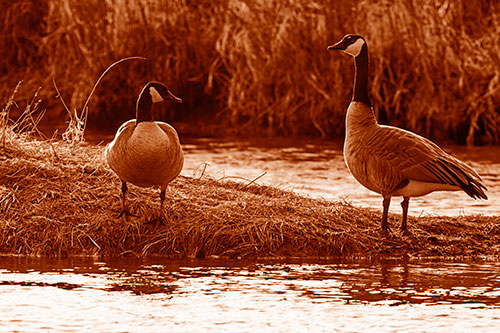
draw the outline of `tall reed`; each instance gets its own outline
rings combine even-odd
[[[93,0],[86,1],[68,0],[19,0],[0,4],[1,47],[6,56],[0,60],[0,81],[7,91],[0,91],[0,97],[7,99],[13,86],[22,79],[30,94],[39,86],[49,105],[58,105],[52,83],[53,77],[71,108],[80,109],[100,73],[117,59],[132,56],[145,56],[149,62],[130,62],[109,74],[96,91],[89,105],[89,122],[111,124],[133,117],[135,100],[140,89],[146,81],[153,79],[163,81],[185,101],[170,114],[163,108],[158,114],[161,119],[211,119],[240,135],[253,136],[267,135],[341,137],[345,110],[350,98],[353,72],[351,59],[326,51],[326,47],[349,32],[363,34],[368,41],[371,56],[370,87],[375,110],[381,122],[400,126],[436,139],[470,144],[499,143],[499,63],[500,29],[499,6],[486,0],[457,1],[407,0],[359,0],[333,1],[288,0],[280,1],[258,0],[187,1]],[[59,106],[61,118],[68,114]],[[196,132],[200,122],[190,131]]]
[[[225,83],[226,93],[225,113],[232,124],[244,124],[252,133],[260,133],[264,131],[271,135],[339,135],[344,114],[339,107],[345,103],[348,88],[339,84],[345,71],[341,70],[339,61],[334,61],[326,51],[328,43],[341,36],[346,29],[343,18],[350,17],[352,13],[348,6],[336,1],[323,3],[300,0],[274,1],[231,1],[223,24],[224,28],[217,41],[216,47],[229,74]]]
[[[209,2],[200,1],[189,5],[183,1],[163,1],[93,0],[87,1],[64,0],[50,1],[46,36],[43,43],[47,51],[47,68],[50,76],[56,77],[70,95],[68,104],[80,106],[86,98],[98,76],[112,63],[118,59],[131,56],[141,56],[147,58],[147,62],[131,62],[111,72],[96,92],[95,98],[97,102],[90,106],[89,122],[105,122],[133,118],[134,114],[135,100],[145,82],[153,79],[165,82],[176,92],[180,90],[189,94],[181,94],[186,106],[195,105],[196,95],[203,95],[203,90],[198,87],[199,83],[206,81],[212,64],[215,52],[213,46],[216,31],[211,27]],[[207,11],[199,7],[207,7]],[[61,64],[68,64],[69,68]]]
[[[25,107],[16,120],[11,119],[11,111],[17,106],[14,100],[21,84],[19,81],[18,83],[0,112],[0,149],[5,148],[11,149],[9,146],[18,147],[22,145],[22,142],[28,139],[33,139],[35,135],[39,136],[43,136],[37,127],[45,112],[43,109],[40,113],[39,110],[41,101],[38,97],[39,89],[35,92],[30,101],[27,102]]]
[[[498,51],[500,44],[500,18],[498,12],[499,7],[482,0],[464,1],[419,1],[397,0],[389,2],[361,1],[356,12],[361,14],[355,28],[368,38],[372,63],[372,92],[376,111],[384,120],[431,137],[449,139],[470,145],[476,142],[499,143],[500,97],[500,57]]]

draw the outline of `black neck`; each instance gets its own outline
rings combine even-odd
[[[145,92],[140,96],[136,106],[136,125],[141,122],[152,121],[154,121],[152,112],[153,104],[151,96],[149,92]]]
[[[363,45],[360,53],[355,59],[355,78],[353,96],[352,101],[359,101],[371,106],[371,102],[368,95],[368,52],[366,44]]]

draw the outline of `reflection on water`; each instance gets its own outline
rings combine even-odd
[[[256,144],[243,141],[227,141],[211,139],[183,139],[183,147],[186,153],[183,175],[197,177],[205,173],[215,178],[249,182],[255,179],[258,184],[275,186],[311,196],[336,201],[346,199],[356,206],[369,207],[381,210],[382,204],[381,196],[362,187],[350,174],[344,162],[341,143],[324,142],[314,143],[301,143],[286,141],[281,142],[277,141]],[[445,150],[474,167],[480,174],[488,189],[487,193],[489,200],[474,200],[461,191],[457,192],[435,192],[423,197],[411,199],[410,214],[417,216],[424,214],[433,214],[453,216],[467,214],[500,215],[500,147],[479,147],[468,149],[464,147],[453,146]],[[401,209],[396,197],[391,206],[391,211],[400,215]]]
[[[206,260],[126,259],[100,261],[89,258],[81,258],[60,260],[39,258],[0,257],[0,326],[14,331],[59,330],[98,331],[189,331],[197,330],[240,331],[270,330],[274,331],[321,330],[327,331],[406,330],[414,331],[459,330],[490,330],[500,323],[500,264],[496,262],[436,262],[428,261],[382,260],[375,261],[346,259],[315,261],[265,261]]]

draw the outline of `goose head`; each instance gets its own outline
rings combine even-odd
[[[167,86],[160,82],[150,81],[144,87],[139,95],[136,106],[136,115],[137,123],[144,121],[153,121],[152,110],[152,104],[164,101],[171,101],[179,103],[182,103],[182,100],[176,96],[169,90]]]
[[[348,34],[341,40],[333,45],[328,46],[328,50],[340,50],[351,56],[356,58],[360,55],[363,48],[366,44],[366,42],[362,36],[353,34]]]

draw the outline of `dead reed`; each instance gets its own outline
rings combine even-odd
[[[103,147],[53,140],[36,141],[30,134],[19,130],[36,127],[35,120],[26,116],[23,124],[13,122],[6,116],[12,104],[8,101],[2,112],[0,152],[0,253],[61,256],[68,255],[159,255],[175,257],[207,257],[211,256],[238,257],[318,257],[348,255],[367,256],[387,255],[436,256],[461,256],[498,255],[500,240],[500,218],[492,216],[430,217],[410,218],[411,236],[403,237],[396,231],[391,237],[385,238],[379,235],[380,212],[356,207],[344,202],[332,202],[299,196],[291,192],[258,185],[254,182],[237,182],[217,180],[204,176],[200,178],[179,177],[171,184],[166,200],[167,218],[166,225],[144,225],[158,209],[159,201],[157,190],[132,187],[128,198],[129,208],[139,217],[117,218],[121,205],[120,196],[120,182],[102,159]],[[391,216],[390,223],[397,224],[397,217]]]
[[[361,3],[358,11],[361,15],[355,27],[368,38],[372,63],[372,94],[376,111],[382,119],[432,138],[443,140],[449,139],[468,145],[500,142],[498,129],[500,94],[500,57],[497,51],[500,46],[500,18],[497,7],[481,0],[447,2],[398,0],[391,3],[365,1]],[[367,26],[360,22],[371,22]]]
[[[143,225],[159,207],[158,193],[153,190],[133,187],[129,199],[131,208],[139,217],[127,220],[117,218],[120,207],[119,182],[101,159],[102,147],[53,142],[23,141],[18,147],[9,146],[0,148],[0,173],[5,176],[0,179],[0,248],[2,253],[11,253],[37,255],[148,255],[152,254],[179,257],[225,256],[229,257],[286,256],[299,257],[351,255],[373,256],[378,255],[446,256],[497,255],[500,241],[500,223],[498,217],[469,216],[452,218],[444,217],[430,217],[411,219],[412,237],[400,237],[398,233],[387,239],[379,235],[379,213],[342,203],[311,199],[273,188],[204,178],[198,179],[179,177],[173,183],[166,201],[168,219],[166,226]]]
[[[269,1],[259,0],[187,1],[92,0],[83,2],[74,0],[52,1],[19,0],[0,4],[1,30],[0,48],[7,52],[0,62],[0,81],[4,87],[12,87],[22,78],[29,94],[39,86],[43,87],[40,93],[51,105],[60,103],[53,100],[52,78],[56,79],[68,104],[80,107],[100,73],[115,60],[130,56],[144,56],[149,62],[131,62],[106,78],[89,106],[89,122],[113,127],[131,117],[137,93],[146,81],[155,79],[166,82],[185,101],[173,116],[162,110],[158,116],[163,119],[200,119],[192,128],[193,134],[217,115],[217,122],[240,135],[265,135],[342,137],[345,108],[350,97],[352,81],[352,59],[326,51],[326,46],[338,40],[347,32],[359,33],[367,37],[371,56],[371,93],[376,111],[381,121],[406,128],[434,139],[471,144],[499,143],[499,68],[500,24],[498,5],[487,0],[457,1],[408,0],[322,1],[299,0]],[[0,91],[4,101],[11,91]],[[58,117],[67,117],[63,109]]]
[[[480,15],[461,4],[442,8],[428,1],[417,11],[412,0],[399,0],[390,5],[383,2],[361,2],[348,6],[331,3],[327,5],[302,0],[278,2],[258,1],[199,2],[195,3],[171,2],[165,7],[154,1],[144,4],[138,1],[71,1],[37,3],[26,0],[16,2],[4,12],[7,23],[25,22],[8,30],[17,32],[8,36],[18,47],[10,50],[0,67],[13,80],[10,66],[32,73],[23,87],[39,81],[51,87],[54,76],[62,88],[59,95],[70,96],[70,105],[83,106],[68,127],[67,142],[54,140],[37,141],[33,137],[44,111],[40,107],[41,89],[25,101],[18,116],[13,117],[19,85],[5,97],[7,101],[0,115],[0,252],[8,253],[58,255],[81,254],[117,255],[124,254],[192,257],[219,256],[314,256],[400,254],[420,256],[497,255],[500,234],[498,217],[469,216],[461,217],[422,217],[410,222],[413,236],[383,238],[379,236],[379,213],[340,202],[335,203],[298,196],[292,193],[254,184],[180,177],[173,183],[167,200],[168,218],[166,226],[155,227],[142,224],[156,211],[159,201],[154,190],[132,187],[131,208],[140,217],[127,220],[116,218],[119,208],[119,182],[101,159],[103,147],[87,145],[76,139],[82,137],[85,119],[112,120],[114,116],[109,110],[125,103],[135,104],[136,92],[126,94],[127,86],[135,86],[136,82],[156,78],[166,81],[186,99],[202,104],[209,99],[220,105],[219,120],[236,128],[244,127],[247,133],[277,135],[319,134],[325,136],[339,135],[352,74],[352,64],[323,52],[326,45],[352,29],[368,37],[372,53],[372,91],[380,118],[404,123],[405,127],[433,135],[439,124],[444,126],[439,132],[457,137],[466,132],[469,144],[480,134],[497,143],[497,71],[493,64],[497,56],[490,48],[498,43],[494,38],[481,36],[467,20]],[[98,102],[87,110],[91,89],[102,70],[118,58],[138,54],[152,60],[146,64],[132,63],[128,69],[110,75],[96,91]],[[39,10],[47,20],[43,37],[21,29],[25,23],[40,19],[34,10]],[[483,27],[493,34],[500,25],[495,16]],[[344,22],[346,17],[356,17],[360,21]],[[457,107],[454,114],[447,108],[451,105]],[[97,16],[89,20],[89,12]]]

